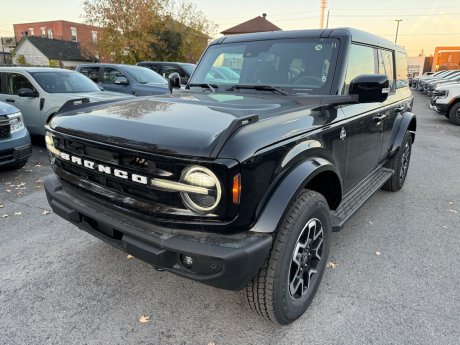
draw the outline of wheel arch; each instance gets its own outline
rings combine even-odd
[[[448,116],[453,106],[460,102],[460,96],[458,96],[456,97],[451,100],[450,101],[446,112]]]
[[[333,209],[337,208],[341,201],[342,197],[342,185],[339,172],[335,166],[327,159],[320,157],[311,157],[301,162],[285,173],[276,184],[269,196],[256,213],[256,222],[250,230],[254,232],[269,233],[275,232],[290,206],[300,191],[304,189],[310,189],[316,191],[324,196],[330,208]]]
[[[399,150],[401,146],[407,131],[411,133],[413,143],[415,140],[415,134],[417,126],[417,120],[415,114],[408,112],[404,113],[404,114],[399,122],[398,131],[397,129],[396,134],[393,140],[390,157],[393,157]]]

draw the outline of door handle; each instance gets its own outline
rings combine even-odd
[[[405,105],[402,105],[395,108],[395,110],[399,112],[400,111],[406,110],[405,109]]]
[[[10,103],[14,103],[16,101],[13,99],[5,99],[5,101]]]
[[[386,118],[386,115],[384,114],[377,116],[373,118],[375,122],[379,123],[380,122]]]

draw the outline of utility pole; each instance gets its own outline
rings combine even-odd
[[[326,28],[330,27],[329,26],[329,21],[330,11],[328,8],[327,19],[326,24]]]
[[[397,23],[397,25],[395,39],[395,43],[397,43],[397,42],[399,27],[400,22],[404,20],[401,19],[398,19],[394,21],[398,22]]]
[[[325,9],[327,5],[327,0],[320,0],[321,4],[321,8],[320,23],[320,29],[323,29],[324,25],[324,19]]]

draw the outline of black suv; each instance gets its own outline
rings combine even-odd
[[[170,74],[174,73],[178,73],[180,77],[182,84],[186,84],[193,73],[196,66],[195,64],[179,62],[152,61],[143,61],[136,64],[136,65],[148,68],[152,70],[166,78],[168,78]]]
[[[324,272],[331,244],[331,232],[340,230],[351,216],[380,187],[392,191],[400,190],[406,179],[416,127],[416,118],[411,112],[413,98],[408,87],[406,54],[404,49],[382,38],[354,29],[342,29],[267,32],[218,38],[209,45],[185,89],[181,89],[179,75],[170,76],[171,95],[104,103],[68,105],[50,121],[46,138],[54,173],[45,182],[48,201],[56,213],[91,234],[163,270],[213,286],[230,290],[245,289],[248,301],[253,310],[272,321],[287,324],[302,315],[314,297]],[[214,77],[210,72],[216,65],[237,68],[239,77],[236,82]]]

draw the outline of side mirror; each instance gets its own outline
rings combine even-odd
[[[175,73],[171,73],[168,77],[168,84],[170,92],[172,93],[173,89],[180,89],[181,87],[180,76],[176,71]]]
[[[18,91],[18,96],[21,97],[36,97],[38,96],[32,89],[28,88],[20,88]]]
[[[358,103],[363,103],[384,102],[387,98],[390,91],[388,78],[386,75],[374,74],[364,74],[358,76],[350,82],[349,91],[349,95],[358,95]]]
[[[114,81],[114,84],[123,85],[128,85],[129,83],[129,82],[127,78],[123,76],[119,77],[116,77]]]

